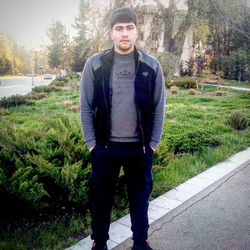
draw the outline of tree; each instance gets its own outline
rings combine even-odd
[[[70,52],[72,56],[72,63],[71,61],[72,70],[78,72],[82,71],[82,69],[88,57],[92,54],[100,51],[108,47],[109,41],[107,34],[107,30],[106,21],[104,21],[107,17],[108,12],[106,7],[100,4],[95,1],[81,0],[79,7],[79,13],[75,20],[75,24],[72,26],[77,30],[77,34],[74,38]]]
[[[0,56],[0,75],[10,74],[11,70],[11,63],[6,57]]]
[[[250,68],[248,55],[250,51],[250,9],[245,1],[241,0],[231,1],[233,0],[228,0],[226,5],[222,0],[212,0],[210,3],[210,15],[209,24],[211,33],[209,37],[208,44],[210,45],[213,56],[212,66],[215,71],[220,70],[224,71],[224,77],[237,80],[245,80],[250,78],[249,73],[249,68]]]
[[[52,43],[48,46],[48,58],[49,64],[51,68],[64,68],[66,58],[65,57],[65,51],[67,47],[69,40],[69,36],[66,31],[66,27],[58,20],[54,21],[53,20],[51,27],[48,28],[47,35]]]
[[[80,0],[78,17],[75,17],[75,24],[72,26],[76,29],[77,33],[73,40],[70,52],[72,60],[70,64],[71,65],[71,69],[75,72],[81,72],[86,61],[88,52],[90,46],[89,41],[86,36],[87,27],[86,22],[86,16],[88,11],[90,7],[90,2],[88,1]]]
[[[18,75],[26,74],[26,73],[30,72],[30,55],[28,50],[23,46],[19,46],[16,41],[12,36],[8,34],[0,33],[0,74],[3,75],[7,74]]]

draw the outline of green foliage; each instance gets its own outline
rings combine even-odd
[[[40,209],[45,207],[49,205],[42,201],[42,198],[44,198],[44,196],[48,196],[47,192],[44,188],[42,183],[39,183],[38,175],[36,175],[35,171],[31,166],[27,167],[26,168],[23,164],[18,167],[18,164],[16,164],[17,168],[9,180],[10,185],[8,189],[9,193],[15,193],[15,195],[19,196],[19,199],[25,200],[32,207],[35,209]]]
[[[43,85],[41,86],[36,86],[32,88],[32,91],[38,93],[43,93],[41,92],[49,93],[53,91],[57,91],[59,89],[53,86],[49,86]]]
[[[11,61],[6,58],[7,57],[1,56],[0,57],[0,75],[2,75],[9,74],[11,70]]]
[[[54,82],[50,83],[50,86],[63,87],[65,86],[65,82],[61,80],[55,80]]]
[[[0,75],[21,75],[25,74],[30,73],[30,52],[28,49],[21,45],[17,43],[16,39],[11,35],[3,32],[0,32]]]
[[[190,94],[188,95],[197,95],[198,93],[196,90],[191,88],[188,93]]]
[[[10,123],[6,122],[4,127],[0,132],[0,166],[2,166],[0,173],[0,185],[5,193],[15,194],[10,199],[17,197],[25,202],[28,207],[32,209],[40,209],[48,206],[63,205],[71,202],[77,204],[81,203],[83,207],[86,206],[87,198],[87,182],[90,169],[88,150],[82,140],[82,136],[79,124],[65,116],[61,115],[60,116],[50,117],[44,120],[44,126],[39,130],[24,130],[18,129]]]
[[[76,74],[71,74],[67,77],[70,77],[68,78],[72,80],[73,79],[78,79],[78,81],[81,77],[81,74],[75,73]]]
[[[172,86],[170,89],[171,94],[176,95],[180,94],[179,93],[179,88],[175,86]]]
[[[37,214],[38,210],[41,217],[42,230],[33,226],[37,224],[37,216],[33,225],[27,224],[27,228],[18,229],[19,234],[9,226],[9,237],[6,236],[6,230],[2,230],[0,248],[9,249],[27,249],[31,248],[42,249],[61,249],[75,241],[71,238],[83,237],[90,233],[90,218],[86,211],[88,188],[88,179],[90,172],[90,157],[87,148],[82,139],[79,115],[68,111],[62,105],[64,100],[78,101],[79,94],[77,90],[48,93],[48,98],[40,100],[33,106],[24,106],[9,110],[1,116],[0,147],[0,197],[3,204],[15,204],[21,201],[14,211],[21,208],[29,209]],[[250,129],[236,133],[229,127],[225,125],[226,114],[234,108],[240,110],[249,106],[249,96],[244,92],[231,91],[230,95],[219,98],[214,97],[209,91],[215,91],[217,87],[205,86],[203,95],[190,96],[186,90],[179,90],[179,95],[169,95],[168,99],[163,137],[154,157],[153,167],[154,177],[154,187],[152,197],[156,197],[225,158],[250,145]],[[118,183],[112,219],[116,219],[128,212],[128,207],[124,177],[121,173]],[[77,211],[83,211],[78,218],[69,223],[61,223],[61,217],[54,219],[48,218],[52,226],[44,225],[44,218],[48,216],[47,211],[72,215],[69,211]],[[31,232],[27,237],[22,237],[25,231],[25,236],[27,231]]]
[[[196,82],[194,78],[188,77],[182,77],[177,80],[169,82],[166,83],[168,87],[174,86],[178,86],[176,87],[187,89],[192,88],[196,88]]]
[[[167,51],[163,52],[158,55],[158,58],[161,64],[163,72],[165,77],[168,77],[173,75],[176,69],[176,68],[178,57],[174,55],[174,54]]]
[[[2,97],[0,100],[0,108],[6,108],[15,107],[23,105],[29,105],[33,103],[25,96],[19,95],[12,95],[8,97]]]
[[[236,110],[236,111],[231,114],[227,119],[227,124],[229,125],[236,130],[244,130],[248,128],[248,124],[249,124],[247,116],[241,112]]]
[[[57,81],[66,83],[69,82],[69,78],[65,76],[57,76],[55,80],[55,83]]]
[[[34,100],[40,100],[46,97],[47,97],[46,93],[42,92],[35,92],[33,91],[31,92],[26,95],[29,99]]]
[[[168,140],[170,150],[175,154],[184,153],[189,153],[193,154],[194,153],[201,152],[206,148],[214,148],[220,145],[220,141],[215,137],[204,131],[200,130],[196,130],[194,131],[188,132],[176,135],[170,136]]]
[[[249,62],[250,60],[249,51],[242,49],[238,49],[237,51],[233,52],[229,55],[227,55],[220,57],[221,58],[216,57],[212,59],[211,66],[214,70],[218,70],[223,71],[224,75],[225,78],[243,81],[250,81],[250,67]]]
[[[0,117],[4,115],[8,115],[9,114],[9,110],[4,108],[0,108]]]
[[[51,42],[51,43],[48,47],[48,56],[49,64],[51,68],[57,68],[61,66],[65,63],[66,59],[65,53],[65,49],[69,40],[69,39],[68,35],[66,31],[66,27],[58,20],[52,22],[52,24],[48,29],[47,34]]]

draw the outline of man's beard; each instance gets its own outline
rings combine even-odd
[[[130,42],[129,45],[125,46],[123,46],[120,44],[119,43],[118,49],[124,52],[131,50],[131,49],[133,46]]]

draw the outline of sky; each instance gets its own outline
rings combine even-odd
[[[29,49],[33,48],[38,49],[40,45],[48,44],[49,40],[46,34],[48,27],[51,26],[53,20],[59,20],[65,25],[70,36],[74,35],[75,32],[72,26],[74,22],[76,16],[78,16],[79,6],[80,0],[12,0],[0,0],[0,32],[7,33],[13,35],[16,40],[19,44],[25,45]]]
[[[48,44],[49,40],[46,34],[47,30],[51,25],[53,20],[60,20],[66,27],[68,32],[71,37],[76,33],[72,26],[76,16],[78,16],[80,0],[0,0],[0,32],[7,33],[13,35],[19,45],[25,45],[29,49],[33,48],[38,50],[40,45],[44,45]],[[182,8],[183,3],[186,0],[178,0],[178,4]],[[161,0],[162,4],[168,5],[169,0]],[[154,3],[154,0],[147,0],[147,3]],[[95,0],[102,2],[106,0]]]

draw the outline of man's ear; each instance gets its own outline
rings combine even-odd
[[[111,39],[112,41],[113,39],[113,33],[112,29],[109,29],[109,35]]]
[[[136,31],[137,35],[136,37],[138,40],[139,34],[141,32],[138,26],[136,26],[136,29],[137,33]]]

